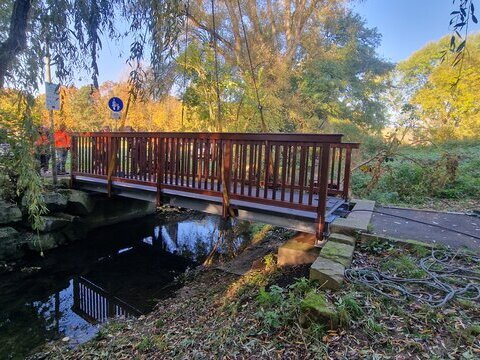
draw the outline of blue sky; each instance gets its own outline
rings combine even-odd
[[[429,42],[438,40],[443,36],[450,33],[448,26],[450,18],[450,13],[453,9],[452,0],[366,0],[360,1],[353,1],[353,8],[366,20],[369,27],[376,27],[383,37],[378,53],[386,59],[395,62],[408,58],[410,54],[419,49]],[[128,74],[124,59],[128,55],[129,47],[129,41],[125,39],[116,44],[105,41],[104,46],[99,58],[100,83],[109,80],[117,81],[126,78]],[[123,59],[118,58],[118,48],[123,49]],[[90,83],[89,77],[85,76],[79,83]],[[471,31],[480,31],[480,25],[471,26]]]
[[[354,9],[366,20],[369,27],[376,27],[382,35],[382,44],[378,51],[378,53],[388,60],[396,62],[406,59],[415,51],[420,49],[429,42],[437,40],[450,33],[449,26],[450,16],[450,12],[455,10],[451,0],[364,0],[354,5]],[[480,27],[477,23],[476,25],[470,27],[471,32],[478,31]]]

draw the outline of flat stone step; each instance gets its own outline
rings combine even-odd
[[[279,266],[289,266],[313,263],[317,258],[319,253],[319,248],[315,247],[315,235],[303,233],[300,233],[278,248],[278,253],[277,262]]]
[[[337,233],[333,233],[329,236],[328,241],[354,246],[355,246],[356,242],[356,238],[353,236]]]
[[[359,232],[365,232],[368,230],[368,226],[371,220],[372,215],[375,205],[375,201],[366,200],[352,199],[351,201],[354,205],[351,211],[346,218],[339,217],[334,220],[330,227],[331,233],[340,233],[349,235],[353,235]]]

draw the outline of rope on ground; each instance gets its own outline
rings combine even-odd
[[[397,277],[373,268],[355,269],[346,269],[345,274],[345,279],[352,283],[365,286],[379,294],[396,301],[411,299],[428,304],[432,307],[441,307],[454,298],[480,302],[480,257],[463,253],[434,249],[429,256],[421,259],[418,267],[425,272],[425,276],[421,278],[407,278]]]

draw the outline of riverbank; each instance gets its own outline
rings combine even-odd
[[[422,302],[384,297],[361,285],[347,283],[340,291],[334,292],[322,289],[321,284],[307,280],[308,267],[277,268],[274,255],[263,257],[263,267],[240,277],[212,269],[202,269],[184,277],[185,284],[173,297],[160,301],[153,312],[137,319],[115,321],[104,327],[95,339],[75,349],[62,342],[52,344],[34,358],[57,359],[99,359],[120,358],[159,359],[210,358],[241,359],[304,359],[323,358],[346,359],[381,358],[407,359],[412,358],[477,358],[480,354],[480,310],[478,302],[457,298],[448,302],[444,307],[436,308]],[[379,240],[359,243],[353,261],[352,268],[376,268],[393,276],[423,278],[427,275],[419,267],[420,259],[428,257],[432,250],[421,246],[400,245]],[[478,275],[480,270],[470,254],[458,257]],[[282,236],[268,232],[266,236]]]

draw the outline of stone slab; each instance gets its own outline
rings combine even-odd
[[[93,212],[95,206],[95,202],[92,197],[92,195],[86,192],[73,189],[68,190],[63,190],[64,194],[68,197],[67,208],[67,212],[71,214],[76,215],[84,216],[89,214]]]
[[[312,265],[310,269],[310,279],[319,281],[323,288],[336,290],[340,288],[344,280],[345,267],[341,264],[337,262],[319,256],[315,262]]]
[[[277,264],[280,266],[290,266],[304,264],[312,264],[317,258],[320,250],[315,245],[315,235],[303,233],[300,233],[278,248],[278,253]]]
[[[64,228],[75,221],[77,218],[71,215],[58,213],[53,215],[42,216],[43,221],[43,225],[38,230],[42,232],[48,232]]]
[[[52,212],[64,211],[66,209],[68,200],[66,196],[58,192],[49,192],[43,194],[42,197],[48,210]]]
[[[336,218],[333,222],[330,227],[331,232],[351,235],[359,232],[363,232],[367,231],[372,217],[372,212],[375,206],[375,202],[368,200],[352,200],[351,202],[355,204],[351,211],[346,218]]]
[[[18,256],[18,250],[19,244],[18,240],[20,233],[12,227],[0,227],[0,261],[7,258],[13,258]]]

